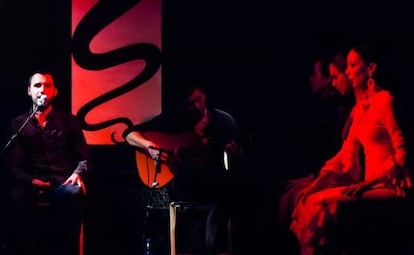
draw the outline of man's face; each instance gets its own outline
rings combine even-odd
[[[46,95],[47,99],[45,103],[45,107],[47,107],[51,103],[53,98],[57,95],[57,89],[55,88],[53,79],[51,75],[47,74],[41,74],[37,73],[32,76],[29,87],[28,88],[28,94],[32,99],[32,101],[36,104],[38,104],[39,100],[42,95]]]
[[[206,96],[204,92],[197,88],[194,91],[187,99],[187,106],[190,111],[196,111],[200,116],[201,117],[203,116],[206,110]]]
[[[309,79],[311,87],[312,92],[315,92],[328,88],[329,86],[330,77],[324,76],[323,72],[322,71],[322,61],[320,60],[318,60],[314,62],[314,72]]]
[[[331,78],[332,87],[336,88],[341,95],[347,95],[351,93],[352,93],[352,88],[350,82],[349,82],[347,77],[344,72],[341,72],[334,64],[330,63],[329,68],[329,70]]]

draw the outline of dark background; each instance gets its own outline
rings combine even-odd
[[[399,88],[404,92],[409,91],[413,51],[411,47],[410,9],[407,4],[397,1],[380,3],[376,1],[198,1],[183,1],[163,0],[163,41],[163,89],[170,91],[175,85],[168,82],[177,69],[192,65],[202,69],[209,82],[209,99],[217,106],[230,112],[240,124],[249,162],[236,176],[235,195],[236,223],[235,248],[240,254],[258,254],[256,248],[271,251],[283,246],[274,223],[274,215],[277,202],[277,191],[280,181],[302,172],[312,155],[305,138],[309,135],[306,124],[309,88],[308,79],[314,58],[324,50],[367,38],[382,38],[393,47]],[[0,29],[1,35],[0,58],[2,65],[0,70],[2,97],[0,104],[2,111],[2,138],[5,145],[7,124],[10,119],[30,106],[26,91],[27,79],[30,71],[51,62],[56,68],[56,78],[59,85],[59,105],[70,110],[70,1],[37,0],[31,1],[1,0],[0,5]],[[142,227],[142,211],[136,197],[142,187],[136,173],[133,150],[119,146],[91,147],[94,166],[89,189],[91,199],[90,208],[90,222],[86,229],[87,248],[93,254],[115,251],[119,254],[136,254]],[[410,94],[400,93],[408,98]]]

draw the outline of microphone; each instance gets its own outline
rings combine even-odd
[[[38,100],[37,99],[36,106],[38,107],[42,106],[42,107],[44,106],[47,99],[47,96],[46,95],[42,94]]]
[[[154,161],[156,173],[160,173],[161,171],[161,154],[164,150],[162,148],[158,148],[153,146],[151,146],[148,148],[155,150],[157,150],[157,154],[155,158],[154,157]]]

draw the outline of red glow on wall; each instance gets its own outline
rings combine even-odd
[[[115,139],[119,141],[122,133],[131,123],[136,124],[161,113],[161,68],[159,67],[144,78],[139,78],[148,66],[147,60],[139,57],[140,52],[148,58],[141,46],[151,45],[161,50],[161,0],[147,0],[137,1],[129,6],[125,3],[123,7],[113,6],[115,1],[79,0],[72,0],[72,38],[75,38],[74,34],[78,32],[76,42],[81,46],[87,44],[89,52],[78,46],[79,53],[76,57],[72,53],[72,112],[77,115],[79,111],[84,124],[84,131],[88,144],[99,145],[114,144],[110,134],[115,134]],[[120,121],[111,121],[119,118],[128,119],[130,124]],[[84,31],[96,31],[94,35],[88,34]],[[110,124],[101,125],[106,122]],[[128,51],[132,52],[129,56]]]

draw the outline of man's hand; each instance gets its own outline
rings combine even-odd
[[[38,179],[33,179],[32,182],[33,185],[40,187],[48,187],[52,184],[50,182],[46,182]]]
[[[86,193],[86,187],[80,175],[78,174],[72,174],[62,185],[66,186],[69,182],[70,183],[73,185],[78,185],[82,190],[85,195]]]
[[[162,147],[161,147],[157,144],[153,142],[150,142],[146,148],[147,148],[147,151],[150,157],[155,160],[161,160],[162,162],[166,162],[167,160],[168,154],[164,151],[162,151]]]
[[[240,152],[240,147],[238,145],[236,141],[232,140],[228,142],[225,147],[226,147],[226,151],[231,153],[233,156],[240,155],[241,151]]]

